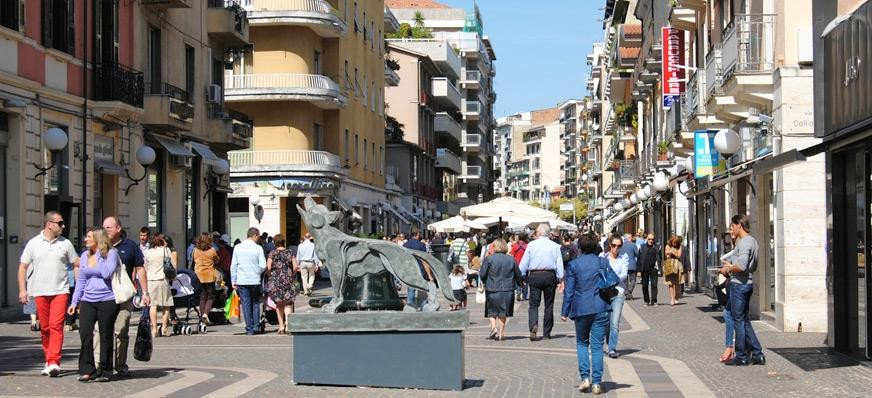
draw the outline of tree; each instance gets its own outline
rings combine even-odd
[[[566,203],[573,203],[575,211],[575,221],[579,221],[587,216],[587,203],[580,198],[578,197],[572,199],[564,198],[553,199],[549,210],[559,215],[560,218],[565,221],[572,222],[573,220],[573,211],[560,211],[560,205]]]
[[[423,28],[425,25],[425,18],[423,14],[420,10],[416,10],[413,17],[414,26],[417,28]]]

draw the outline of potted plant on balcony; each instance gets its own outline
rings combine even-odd
[[[670,144],[670,142],[665,140],[664,141],[660,141],[658,144],[658,160],[660,161],[664,161],[668,160],[668,152]]]

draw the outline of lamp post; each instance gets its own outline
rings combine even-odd
[[[716,134],[714,140],[715,149],[726,159],[728,159],[738,152],[741,146],[741,138],[734,130],[728,129],[721,129]]]
[[[143,146],[136,151],[136,160],[144,169],[153,164],[156,158],[156,153],[150,146]],[[144,170],[142,178],[135,178],[131,175],[129,167],[125,171],[128,178],[132,181],[125,190],[125,196],[128,196],[129,190],[147,177],[147,170]]]
[[[52,127],[43,134],[43,144],[50,152],[50,158],[51,164],[47,167],[42,167],[35,162],[31,163],[39,172],[34,177],[34,179],[44,175],[56,165],[56,159],[58,156],[58,152],[64,149],[67,145],[68,141],[68,137],[65,131],[56,127]]]

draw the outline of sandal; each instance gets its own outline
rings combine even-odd
[[[496,328],[493,328],[488,338],[489,339],[496,339],[498,333]]]
[[[80,382],[91,382],[94,378],[94,376],[90,374],[83,374],[85,375],[81,375],[76,379]]]
[[[722,363],[730,362],[734,357],[735,356],[735,352],[733,350],[729,350],[729,354],[727,354],[720,356],[719,361]]]

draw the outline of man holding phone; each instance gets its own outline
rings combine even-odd
[[[748,315],[749,305],[753,290],[753,282],[752,275],[756,271],[758,258],[758,243],[749,233],[749,218],[745,215],[736,215],[732,217],[729,229],[731,237],[736,241],[736,248],[728,260],[722,260],[723,266],[719,272],[724,275],[731,277],[728,283],[729,299],[728,303],[734,324],[736,337],[735,342],[735,356],[733,360],[724,363],[733,366],[742,366],[750,364],[765,365],[765,357],[762,352],[762,347],[754,331]]]

